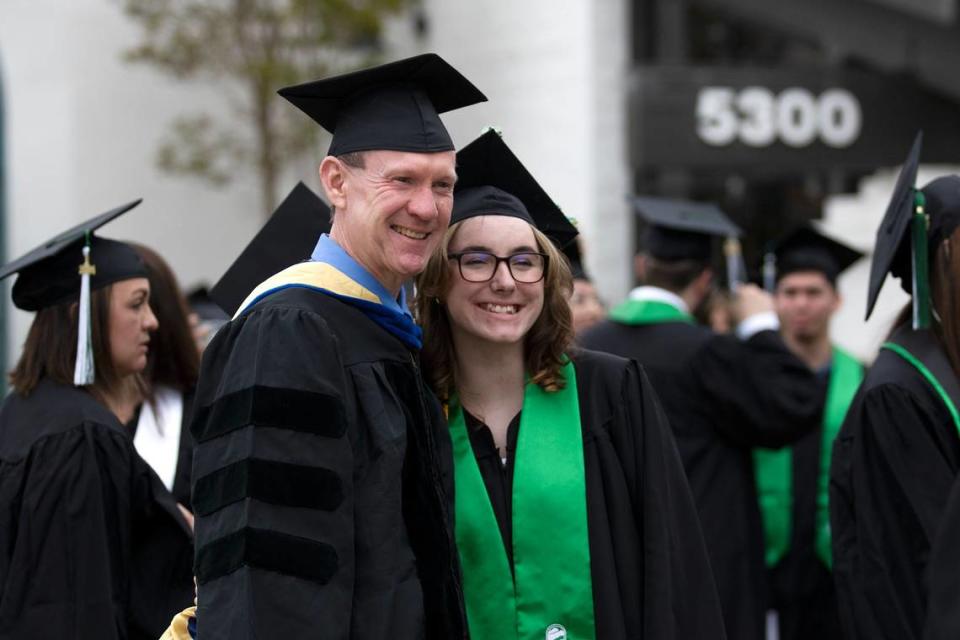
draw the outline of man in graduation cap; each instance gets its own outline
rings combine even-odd
[[[706,298],[712,285],[712,242],[715,236],[736,237],[740,232],[715,205],[659,198],[636,198],[635,211],[649,223],[642,271],[645,285],[633,290],[628,300],[611,310],[610,318],[585,333],[580,342],[585,347],[634,358],[643,365],[667,412],[696,502],[720,598],[728,638],[759,640],[764,637],[765,579],[762,530],[753,477],[752,447],[783,447],[813,428],[819,415],[822,396],[819,382],[806,366],[787,350],[777,331],[778,325],[770,297],[753,284],[735,286],[733,311],[738,336],[722,336],[695,324],[692,313]],[[740,279],[735,252],[729,251],[728,275]]]
[[[331,231],[317,242],[310,261],[298,263],[265,280],[236,283],[249,292],[233,319],[220,330],[205,353],[197,394],[194,506],[196,510],[198,603],[196,626],[199,638],[463,638],[465,631],[448,504],[449,454],[438,406],[423,384],[418,365],[420,333],[407,309],[402,284],[421,270],[448,228],[456,178],[454,146],[437,113],[484,101],[484,95],[437,55],[427,54],[361,71],[284,89],[279,92],[334,135],[318,173],[334,212]]]
[[[829,327],[831,318],[841,304],[836,282],[839,275],[864,255],[806,225],[782,238],[775,246],[774,304],[781,324],[781,334],[789,349],[825,381],[826,401],[821,425],[791,446],[777,450],[759,449],[755,451],[757,490],[766,539],[766,563],[769,570],[770,606],[775,611],[780,640],[842,639],[833,582],[828,503],[828,482],[832,445],[864,373],[864,367],[851,355],[832,342]]]
[[[878,228],[868,288],[867,317],[871,314],[887,275],[894,275],[913,299],[896,321],[849,408],[834,446],[830,471],[830,514],[835,581],[844,636],[847,640],[935,638],[956,638],[958,633],[956,577],[958,567],[956,538],[942,537],[956,531],[956,515],[947,515],[949,498],[960,472],[960,308],[957,304],[960,275],[960,175],[941,176],[920,189],[915,187],[922,138],[918,136],[902,169],[883,220]],[[949,528],[941,530],[945,518]]]

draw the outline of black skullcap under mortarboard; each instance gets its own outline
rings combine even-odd
[[[551,239],[558,247],[563,248],[577,236],[578,231],[504,142],[498,132],[490,129],[457,153],[457,178],[451,224],[482,215],[500,215],[520,218],[531,224]]]
[[[12,298],[15,306],[26,311],[35,311],[79,298],[82,279],[77,271],[84,261],[82,250],[90,233],[90,261],[97,271],[90,277],[90,287],[92,291],[122,280],[147,276],[145,265],[134,249],[125,243],[91,235],[95,230],[140,204],[139,199],[99,215],[59,234],[47,242],[0,268],[0,280],[15,273],[19,274],[12,290]]]
[[[278,207],[270,218],[210,291],[210,296],[231,318],[250,292],[259,284],[279,271],[309,258],[320,236],[330,231],[330,208],[311,190],[300,181]]]
[[[774,249],[776,257],[776,281],[789,274],[804,271],[815,271],[823,274],[831,284],[835,286],[838,276],[864,255],[864,254],[820,232],[812,226],[806,225],[796,229],[778,241]]]
[[[471,83],[437,54],[428,53],[366,69],[281,89],[280,94],[334,135],[327,155],[337,156],[352,152],[372,150],[389,150],[428,153],[453,150],[454,145],[438,114],[486,101],[486,97]]]
[[[648,224],[645,241],[645,251],[654,257],[663,260],[691,260],[708,261],[711,255],[712,237],[739,237],[743,233],[715,204],[654,197],[637,197],[633,199],[634,212]]]

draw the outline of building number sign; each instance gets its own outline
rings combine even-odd
[[[817,95],[805,88],[788,88],[776,93],[767,88],[755,86],[738,89],[720,86],[707,86],[700,89],[697,96],[696,113],[697,136],[704,142],[712,146],[722,147],[738,142],[751,147],[765,147],[780,142],[790,147],[803,148],[818,142],[833,148],[848,148],[858,139],[862,125],[862,113],[860,103],[856,96],[848,90],[840,88],[828,89]]]

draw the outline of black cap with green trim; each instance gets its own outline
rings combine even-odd
[[[921,189],[915,187],[922,144],[922,131],[917,135],[899,175],[891,199],[877,233],[869,283],[866,316],[870,317],[888,273],[899,279],[902,289],[909,294],[914,295],[914,280],[919,277],[926,296],[930,293],[925,277],[928,264],[922,266],[923,273],[915,273],[912,255],[917,252],[925,254],[928,261],[932,259],[939,244],[953,233],[960,224],[960,176],[950,175],[933,180]],[[919,206],[926,218],[926,223],[917,227],[924,229],[925,242],[911,243],[909,231]]]

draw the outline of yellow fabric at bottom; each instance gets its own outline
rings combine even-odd
[[[172,620],[170,625],[159,640],[191,640],[188,628],[189,620],[195,616],[196,610],[196,606],[191,606],[176,615]]]

